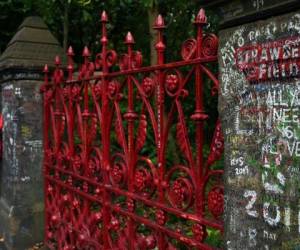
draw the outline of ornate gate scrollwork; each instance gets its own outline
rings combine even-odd
[[[209,119],[204,109],[203,91],[207,81],[202,80],[205,74],[212,83],[212,96],[218,92],[218,81],[206,65],[217,60],[218,38],[212,34],[203,34],[203,28],[208,21],[202,8],[194,21],[197,31],[197,36],[184,42],[181,51],[182,61],[164,63],[164,53],[166,46],[163,39],[164,19],[159,15],[153,28],[159,31],[156,46],[158,62],[154,66],[142,67],[142,53],[134,50],[134,38],[129,32],[124,40],[128,51],[119,57],[116,51],[107,49],[108,41],[106,27],[108,20],[106,13],[102,12],[102,52],[95,56],[95,61],[90,61],[90,52],[86,46],[83,51],[83,62],[74,80],[73,51],[71,46],[68,51],[68,75],[66,79],[60,65],[60,58],[55,59],[56,68],[50,81],[48,67],[45,65],[45,82],[41,90],[44,96],[44,150],[45,208],[46,228],[45,241],[49,249],[216,249],[208,241],[210,234],[223,232],[222,214],[224,205],[222,178],[223,170],[218,170],[213,167],[214,163],[221,158],[223,150],[223,140],[219,120],[217,123],[208,155],[204,157],[204,123]],[[193,110],[185,108],[187,101]]]

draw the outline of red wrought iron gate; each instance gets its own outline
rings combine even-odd
[[[45,188],[45,214],[46,224],[45,243],[51,249],[214,249],[209,240],[210,235],[223,230],[222,217],[224,203],[223,199],[222,170],[215,170],[211,167],[216,160],[220,159],[223,149],[223,141],[219,120],[216,125],[208,156],[204,158],[204,123],[209,117],[204,111],[203,97],[204,85],[203,76],[206,75],[213,82],[212,95],[218,92],[218,81],[205,64],[217,61],[218,39],[214,34],[203,34],[203,28],[207,22],[204,10],[200,9],[194,23],[197,29],[197,36],[184,42],[182,48],[182,61],[165,63],[164,58],[165,45],[163,40],[164,20],[159,15],[154,26],[158,33],[156,46],[158,61],[154,66],[142,67],[142,56],[140,52],[133,49],[134,39],[130,32],[126,37],[127,52],[117,58],[117,52],[109,49],[106,26],[108,19],[104,11],[101,16],[102,28],[102,52],[97,55],[95,61],[89,61],[90,55],[88,48],[84,48],[83,55],[84,61],[78,72],[78,77],[74,79],[73,55],[72,47],[68,51],[68,76],[65,80],[58,56],[55,60],[56,68],[50,81],[48,77],[48,67],[45,66],[45,82],[41,90],[44,96],[44,166]],[[193,103],[193,111],[186,110],[184,102]]]

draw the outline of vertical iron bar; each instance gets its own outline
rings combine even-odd
[[[157,115],[157,119],[158,129],[157,133],[158,137],[157,153],[158,157],[158,171],[159,175],[158,190],[158,198],[159,202],[164,203],[165,201],[164,194],[165,184],[164,175],[165,171],[165,167],[164,146],[165,148],[164,141],[165,141],[164,134],[164,78],[164,74],[162,70],[158,70],[158,83],[156,87],[156,95]],[[164,65],[164,57],[165,45],[163,41],[163,30],[165,29],[164,20],[160,14],[157,18],[153,28],[157,30],[158,32],[157,42],[155,46],[157,53],[157,65]],[[158,248],[161,250],[165,249],[166,241],[165,243],[165,238],[164,234],[160,231],[159,236]]]
[[[190,117],[195,121],[196,131],[196,163],[194,167],[194,175],[196,182],[195,192],[196,202],[196,213],[202,218],[205,208],[204,202],[205,198],[203,195],[203,178],[204,168],[203,155],[204,133],[204,121],[208,118],[204,111],[203,98],[203,86],[202,71],[200,65],[196,65],[195,68],[195,113]],[[201,8],[194,22],[197,28],[197,42],[196,57],[198,58],[202,57],[202,49],[203,31],[203,27],[206,23],[206,18],[204,10]]]
[[[49,109],[49,105],[47,93],[48,87],[48,75],[49,71],[48,69],[48,65],[46,64],[44,68],[44,72],[45,76],[44,81],[45,90],[44,88],[43,99],[43,147],[44,151],[43,168],[43,176],[46,176],[48,173],[48,169],[47,165],[49,160],[49,153],[50,155],[49,148],[49,115],[50,117]],[[47,207],[48,186],[48,182],[46,178],[44,178],[44,195],[45,193],[44,202],[44,207],[45,205],[44,212],[45,227],[44,234],[44,241],[46,246],[47,246],[48,240],[48,232],[49,222],[47,213],[48,205]]]
[[[72,86],[69,86],[69,90],[68,94],[69,98],[68,113],[68,131],[69,151],[69,158],[72,159],[73,159],[74,153],[74,118],[73,105],[72,90]],[[72,56],[73,58],[74,54],[72,47],[70,46],[67,53],[68,59],[68,81],[72,81],[73,79],[73,69],[74,71],[73,61]]]
[[[107,81],[106,75],[108,72],[108,67],[106,59],[107,55],[107,47],[108,41],[107,36],[106,23],[108,22],[108,18],[106,13],[104,10],[101,15],[102,31],[102,36],[101,40],[102,46],[102,75],[101,79],[102,87],[102,113],[101,136],[102,140],[103,160],[103,165],[104,181],[105,185],[109,185],[109,177],[108,172],[110,169],[110,135],[109,126],[108,122],[107,117],[109,110],[109,101],[107,95],[108,79]],[[111,217],[111,213],[109,207],[110,200],[108,191],[104,187],[103,192],[103,236],[104,250],[109,250],[109,230]]]
[[[88,96],[89,80],[87,79],[89,76],[88,72],[89,60],[88,58],[90,55],[88,48],[87,49],[86,45],[83,51],[84,63],[84,69],[83,90],[83,117],[83,134],[84,132],[83,139],[83,151],[84,155],[83,159],[84,169],[84,174],[85,176],[88,171],[88,157],[89,152],[88,137],[89,132],[88,125],[89,114],[88,101]]]
[[[134,122],[137,117],[134,111],[134,97],[133,84],[131,78],[131,76],[127,76],[128,96],[128,109],[124,117],[128,122],[128,157],[127,161],[128,167],[128,188],[129,192],[134,192],[133,186],[134,180],[133,180],[135,165],[135,160],[134,137]],[[132,34],[128,31],[125,41],[126,46],[127,44],[128,68],[129,70],[132,69],[133,55],[132,45],[135,43]],[[132,218],[129,218],[128,224],[129,232],[129,239],[128,244],[130,250],[134,250],[134,246],[133,241],[135,237],[134,226],[134,222]]]
[[[60,78],[60,69],[59,67],[61,63],[60,57],[56,55],[55,60],[55,65],[56,67],[54,71],[54,80],[55,88],[54,86],[55,96],[55,105],[54,118],[55,122],[54,123],[55,127],[53,127],[53,129],[55,132],[55,139],[54,137],[55,144],[55,148],[54,152],[56,159],[58,156],[59,147],[60,142],[59,133],[61,126],[61,122],[60,118],[61,112],[61,106],[59,94],[60,90],[61,79]]]

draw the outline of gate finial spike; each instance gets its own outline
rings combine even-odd
[[[133,37],[131,33],[132,32],[128,32],[126,36],[125,43],[126,44],[134,44],[135,42]]]
[[[58,66],[61,64],[61,61],[59,56],[57,55],[56,54],[55,61],[55,65]]]
[[[72,46],[69,46],[67,53],[67,55],[71,57],[75,55],[74,54]]]
[[[102,11],[101,16],[101,22],[108,22],[108,17],[106,11],[104,11],[106,10]]]
[[[47,63],[46,65],[45,63],[43,71],[44,73],[48,73],[49,71]]]
[[[85,46],[83,50],[83,54],[82,52],[83,57],[89,57],[90,56],[90,52],[87,46]]]
[[[156,29],[160,29],[165,28],[165,25],[164,20],[162,16],[162,15],[159,14],[157,17],[153,28]]]
[[[44,84],[42,85],[40,90],[42,91],[40,92],[44,92],[45,90],[45,85],[48,85],[48,75],[49,71],[47,63],[46,65],[45,63],[43,71],[44,73]]]
[[[198,24],[203,24],[201,25],[207,24],[207,18],[205,12],[206,11],[202,8],[201,8],[198,13],[195,19],[195,22],[193,23]]]

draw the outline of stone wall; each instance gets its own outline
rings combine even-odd
[[[42,170],[43,152],[43,129],[42,125],[43,117],[42,110],[43,104],[40,92],[40,87],[43,82],[43,65],[48,64],[49,68],[53,69],[55,55],[61,56],[63,64],[66,60],[63,51],[58,42],[53,36],[41,18],[34,16],[25,19],[3,53],[0,58],[1,110],[4,119],[3,136],[3,155],[0,178],[0,238],[3,238],[5,247],[10,250],[23,250],[29,248],[43,240],[44,228],[44,191]]]
[[[14,249],[24,249],[23,246],[30,246],[43,239],[43,180],[41,175],[42,157],[43,153],[42,148],[42,101],[39,92],[39,87],[42,81],[26,80],[20,81],[12,81],[2,84],[2,114],[4,118],[3,143],[4,143],[1,188],[0,211],[2,220],[0,224],[0,229],[5,239],[6,245]]]
[[[225,140],[225,193],[226,197],[225,220],[225,242],[228,249],[262,249],[266,250],[283,249],[300,249],[300,208],[299,204],[300,192],[300,85],[300,11],[284,15],[254,22],[223,30],[219,33],[220,41],[219,55],[221,90],[219,101],[219,107]]]

